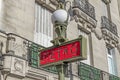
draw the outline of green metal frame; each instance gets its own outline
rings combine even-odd
[[[44,67],[44,69],[45,69],[49,72],[56,74],[58,74],[58,72],[56,66],[47,66],[49,67]]]
[[[78,74],[80,78],[80,80],[103,80],[103,79],[104,76],[102,76],[106,74],[107,78],[106,80],[120,80],[120,77],[113,75],[101,70],[87,64],[80,62],[80,64],[78,66]]]
[[[39,53],[40,47],[38,45],[32,44],[31,45],[29,48],[30,60],[30,66],[35,67],[37,68],[39,65],[39,55],[40,51]]]
[[[120,77],[110,74],[109,76],[109,80],[120,80]]]
[[[81,80],[101,80],[101,71],[98,69],[83,63],[80,63],[78,66],[78,73],[79,71],[78,75],[79,75]]]
[[[29,48],[30,62],[30,66],[35,68],[39,68],[39,59],[40,61],[39,56],[41,47],[35,44],[31,44],[31,46]],[[45,70],[52,73],[57,74],[58,72],[56,68],[56,66],[47,66],[49,67],[44,67]]]
[[[73,58],[65,60],[57,61],[59,62],[52,63],[45,65],[39,65],[43,67],[54,65],[58,65],[63,63],[64,62],[73,62],[77,60],[83,60],[87,59],[87,39],[81,35],[80,34],[79,38],[69,41],[65,42],[58,46],[54,46],[43,49],[40,51],[44,51],[47,50],[61,46],[72,43],[73,42],[79,41],[80,43],[80,49],[81,47],[80,52],[81,53],[80,56]]]

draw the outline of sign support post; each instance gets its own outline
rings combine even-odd
[[[58,76],[59,80],[65,80],[65,73],[67,69],[66,70],[67,66],[67,63],[61,63],[63,64],[56,65],[56,67],[58,72],[59,78]]]
[[[64,69],[64,63],[56,66],[58,72],[59,78],[59,80],[65,80]]]

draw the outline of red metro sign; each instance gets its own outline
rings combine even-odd
[[[63,62],[69,62],[74,61],[80,59],[85,59],[86,57],[86,53],[85,52],[87,52],[83,50],[86,50],[82,48],[84,47],[85,49],[86,45],[86,43],[85,38],[83,42],[82,40],[84,39],[80,38],[72,41],[70,41],[68,42],[63,44],[63,45],[55,47],[51,47],[47,49],[41,51],[40,56],[40,65],[43,66],[51,65],[55,64],[53,65],[59,64]],[[84,52],[84,55],[83,53]]]

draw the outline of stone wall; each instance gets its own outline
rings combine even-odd
[[[92,56],[93,58],[91,64],[92,65],[107,72],[108,72],[108,68],[107,53],[106,42],[103,36],[103,34],[101,28],[101,16],[103,16],[103,12],[104,13],[102,9],[101,0],[89,0],[89,1],[95,8],[95,10],[96,20],[95,20],[91,18],[83,12],[82,11],[77,9],[77,8],[74,9],[75,13],[75,14],[71,16],[71,22],[70,20],[67,29],[67,38],[70,40],[77,38],[79,36],[78,31],[78,26],[82,26],[79,28],[85,31],[91,35],[91,39],[90,52],[91,50],[90,54],[94,56]],[[22,36],[25,37],[30,40],[33,41],[34,35],[34,27],[35,23],[34,18],[35,10],[34,8],[35,4],[35,0],[4,0],[0,0],[0,30],[4,31],[7,33],[14,33]],[[22,79],[20,78],[14,78],[14,76],[10,75],[8,76],[7,80],[36,80],[39,78],[33,78],[37,76],[41,79],[39,80],[47,80],[45,79],[51,80],[55,80],[58,78],[57,75],[41,70],[35,70],[37,72],[32,72],[36,74],[35,76],[31,78],[32,73],[29,73],[30,71],[29,67],[25,69],[28,71],[27,77]],[[111,0],[110,6],[111,16],[112,22],[113,22],[117,25],[118,35],[119,36],[120,36],[120,20],[119,11],[117,0]],[[49,0],[52,2],[50,2],[47,0],[36,0],[37,1],[43,6],[53,11],[55,10],[56,3],[55,0]],[[118,72],[118,76],[120,76],[120,71],[119,73],[120,67],[120,60],[119,62],[120,56],[120,51],[118,47],[114,46],[115,47],[117,66]],[[6,44],[6,38],[2,36],[0,36],[0,42],[3,42],[4,44],[3,53],[6,53],[6,48],[5,50]],[[21,58],[23,53],[19,54],[16,54],[19,56],[20,54]],[[75,70],[77,69],[75,69],[73,69],[74,73],[77,74]],[[120,38],[118,37],[118,41],[120,42]],[[21,41],[15,41],[19,43]],[[75,67],[76,68],[77,65],[74,65]],[[37,75],[39,74],[42,75],[42,76]],[[118,44],[120,47],[120,43]],[[92,22],[90,21],[91,19],[92,21]],[[82,16],[84,15],[85,17]],[[77,63],[72,63],[75,64]],[[72,1],[74,0],[70,0]],[[1,35],[3,35],[2,33]],[[35,69],[31,69],[33,70]],[[118,1],[119,3],[119,0]],[[27,61],[26,62],[27,64]]]
[[[0,22],[1,23],[0,26],[1,30],[11,33],[15,33],[21,35],[25,37],[27,36],[27,38],[32,40],[33,39],[34,27],[34,9],[35,1],[33,0],[26,0],[28,1],[24,0],[1,0],[2,4],[2,8],[0,14],[0,19],[1,17]]]

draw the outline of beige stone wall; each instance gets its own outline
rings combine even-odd
[[[32,40],[33,39],[34,25],[34,7],[35,1],[33,0],[1,0],[2,2],[2,11],[0,13],[0,19],[1,17],[0,22],[1,30],[12,33],[15,33],[21,35],[25,37],[27,36],[27,38]]]
[[[93,41],[93,50],[94,54],[93,52],[94,56],[93,54],[94,60],[94,65],[99,68],[103,70],[108,72],[108,67],[107,56],[107,52],[106,45],[104,39],[100,40],[97,39],[94,35],[93,33],[92,37]],[[120,24],[119,23],[120,19],[119,15],[118,6],[117,0],[111,0],[110,7],[112,22],[115,23],[117,26],[118,34],[119,36],[120,30],[120,26],[119,28]],[[98,27],[100,31],[101,25],[101,17],[104,12],[102,12],[102,5],[100,4],[101,2],[101,0],[93,0],[95,1],[91,0],[90,1],[92,5],[93,3],[93,5],[95,8],[96,13],[97,25],[97,29]],[[120,56],[118,51],[116,48],[115,51],[116,53],[114,54],[118,57],[116,57],[117,63],[117,65],[120,65],[118,62],[119,62],[119,56]],[[119,71],[119,67],[117,67],[118,69]],[[120,42],[120,37],[119,40]],[[101,34],[100,32],[99,34]],[[119,73],[118,75],[120,75]]]
[[[107,57],[107,51],[105,42],[102,38],[102,40],[98,40],[95,35],[95,34],[92,33],[92,38],[93,52],[94,62],[94,66],[98,68],[108,72],[108,68]],[[102,9],[103,9],[102,5],[102,1],[101,3],[102,0],[93,0],[95,1],[91,0],[90,1],[90,2],[95,8],[95,12],[97,23],[96,28],[98,31],[96,32],[100,35],[102,35],[100,27],[101,28],[102,27],[101,24],[101,16],[105,16],[102,14],[104,13]]]
[[[34,34],[34,25],[35,25],[34,21],[34,17],[35,11],[34,10],[35,0],[0,0],[0,6],[3,6],[1,7],[0,8],[0,30],[7,32],[15,33],[24,37],[28,39],[33,40]],[[93,60],[93,66],[94,66],[107,72],[108,72],[107,52],[106,43],[105,45],[105,40],[103,38],[100,40],[96,37],[95,33],[90,30],[91,29],[86,28],[91,35],[92,39],[92,44]],[[90,3],[95,7],[96,19],[97,21],[96,28],[92,28],[95,29],[97,34],[101,36],[102,35],[101,28],[101,16],[103,16],[103,12],[101,2],[101,0],[89,0]],[[117,28],[119,36],[120,36],[120,19],[119,12],[117,0],[111,0],[110,6],[111,12],[111,16],[112,20],[117,26]],[[74,20],[73,20],[69,22],[67,30],[67,36],[69,40],[71,40],[77,38],[79,36],[78,31],[78,24],[80,25],[83,23],[77,22]],[[120,71],[119,73],[120,67],[120,53],[117,48],[115,49],[116,55],[116,59],[118,71],[118,75],[120,76]],[[48,80],[53,80],[53,77],[55,77],[54,80],[58,79],[57,78],[56,75],[51,74],[43,71],[44,72],[40,71],[45,75],[51,75],[53,76],[49,76]],[[12,78],[14,77],[8,77],[8,79],[6,80],[21,80],[23,79]],[[47,1],[45,2],[50,5],[52,7],[54,7],[50,9],[53,10],[56,8],[52,4]],[[5,44],[6,39],[7,38],[2,37],[2,39],[0,36],[0,41],[4,41],[4,42]],[[84,22],[86,23],[84,27],[87,27],[88,23],[89,22]],[[26,78],[22,80],[31,80],[28,78]],[[47,6],[49,8],[46,4],[42,4],[43,6]],[[16,54],[21,56],[22,54],[22,53],[20,54]],[[5,47],[4,49],[4,54],[5,52]],[[73,69],[73,71],[76,70],[76,69]],[[77,80],[77,76],[75,79]],[[119,40],[120,42],[120,37]],[[16,41],[19,42],[21,41]],[[33,80],[35,79],[30,79]],[[70,0],[72,1],[74,0]],[[74,62],[73,64],[75,64]],[[76,68],[76,66],[74,67]],[[119,0],[118,1],[119,3]]]

